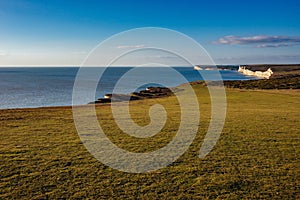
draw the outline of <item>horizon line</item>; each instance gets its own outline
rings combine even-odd
[[[108,66],[100,65],[99,66],[93,65],[88,66],[74,65],[0,65],[1,68],[6,67],[134,67],[134,65],[112,65]],[[245,63],[241,64],[242,63],[238,64],[224,64],[206,65],[208,66],[212,66],[225,65],[223,66],[230,65],[300,65],[300,63]],[[188,67],[189,66],[175,65],[173,65],[171,66],[168,67]],[[200,66],[206,64],[194,64]],[[151,67],[153,66],[148,66]],[[154,65],[153,67],[155,67]],[[159,67],[158,65],[157,67]],[[167,67],[169,66],[165,66]]]

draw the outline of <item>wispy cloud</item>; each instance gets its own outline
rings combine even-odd
[[[256,45],[257,48],[272,48],[285,47],[299,45],[300,43],[280,43],[276,44],[264,44]]]
[[[166,59],[176,59],[177,58],[178,60],[178,57],[169,55],[149,55],[145,57],[151,58]]]
[[[116,47],[119,49],[127,49],[142,48],[146,46],[142,44],[141,44],[139,45],[121,45]]]
[[[277,63],[281,64],[282,63],[299,63],[300,61],[300,54],[280,54],[278,55],[258,55],[238,56],[232,56],[215,58],[214,60],[218,63],[221,64],[244,64],[271,63],[273,64]]]
[[[229,35],[231,36],[225,36],[221,38],[216,41],[213,41],[214,44],[235,45],[254,45],[254,47],[261,48],[268,48],[272,47],[275,48],[280,47],[284,47],[298,45],[300,44],[300,36],[269,36],[261,35],[249,37],[244,37]]]
[[[85,55],[89,53],[85,51],[73,51],[71,52],[70,53],[70,54],[75,55]]]
[[[7,56],[9,54],[7,52],[1,51],[0,52],[0,56]]]

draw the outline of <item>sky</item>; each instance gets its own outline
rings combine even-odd
[[[91,50],[101,42],[110,37],[121,32],[136,28],[147,27],[160,27],[174,30],[184,34],[198,42],[209,54],[216,64],[242,64],[265,63],[300,63],[300,1],[292,0],[237,1],[233,0],[223,1],[212,0],[208,1],[195,0],[175,1],[167,0],[163,1],[159,0],[144,1],[140,0],[55,0],[0,0],[0,66],[80,66]],[[130,41],[116,44],[116,49],[133,48],[140,48],[146,45],[132,37]],[[187,52],[192,53],[193,49],[185,46]],[[130,65],[130,62],[119,64]],[[162,38],[161,42],[165,42],[166,38]]]

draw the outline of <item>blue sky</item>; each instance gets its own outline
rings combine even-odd
[[[82,61],[87,55],[98,43],[115,34],[129,29],[143,27],[160,27],[172,29],[183,33],[191,37],[201,44],[218,64],[274,63],[300,63],[300,11],[300,1],[282,1],[270,0],[260,1],[256,0],[250,1],[191,1],[187,0],[183,1],[143,1],[132,0],[124,1],[89,0],[85,1],[73,0],[1,0],[0,5],[0,66],[27,65],[56,65],[67,66],[80,65]],[[136,46],[144,44],[135,43]]]

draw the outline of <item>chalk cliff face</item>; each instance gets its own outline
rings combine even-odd
[[[194,70],[203,70],[203,68],[197,65],[195,65],[194,68]]]
[[[272,68],[268,68],[268,70],[263,72],[261,71],[252,71],[243,67],[240,66],[238,70],[238,72],[245,74],[243,75],[251,76],[255,76],[261,78],[269,79],[273,73],[274,72],[270,69]]]

